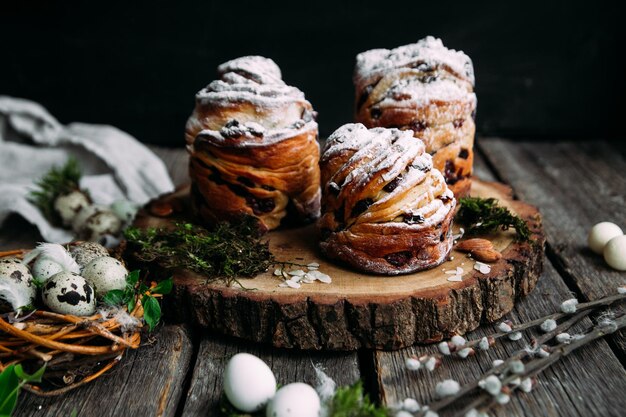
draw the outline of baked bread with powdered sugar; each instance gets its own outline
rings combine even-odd
[[[467,195],[470,191],[473,160],[473,148],[475,129],[476,96],[474,92],[474,73],[471,59],[464,52],[447,49],[439,39],[429,36],[415,43],[393,49],[376,49],[358,54],[354,78],[356,93],[356,120],[368,127],[386,127],[412,131],[415,137],[423,140],[428,153],[432,155],[434,166],[443,173],[447,183],[457,197]]]
[[[381,274],[394,275],[418,271],[436,266],[446,260],[452,247],[451,227],[456,200],[440,172],[433,168],[433,162],[422,141],[413,137],[413,132],[382,128],[368,129],[361,124],[347,124],[336,130],[327,141],[320,162],[323,188],[322,215],[317,224],[320,236],[320,246],[323,253],[330,258],[342,261],[359,270]]]
[[[207,223],[235,220],[243,215],[251,215],[258,218],[262,230],[273,230],[290,214],[298,221],[305,222],[319,218],[320,204],[318,127],[315,119],[316,113],[301,91],[284,83],[279,67],[270,59],[258,56],[247,56],[224,63],[217,68],[219,78],[197,93],[195,108],[187,123],[185,134],[190,160],[190,175],[192,182],[192,199],[195,212]]]

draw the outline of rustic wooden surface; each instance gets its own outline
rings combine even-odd
[[[279,287],[279,282],[272,269],[253,278],[239,278],[240,287],[218,282],[207,283],[206,277],[189,270],[172,271],[176,288],[171,306],[178,311],[187,305],[185,318],[211,331],[280,347],[305,349],[350,351],[360,348],[399,349],[420,342],[431,342],[475,329],[483,321],[495,321],[511,310],[517,299],[526,295],[534,288],[542,268],[544,239],[539,213],[535,207],[512,199],[510,189],[499,183],[474,180],[472,195],[487,198],[495,198],[527,221],[535,243],[514,242],[513,231],[502,232],[489,237],[495,249],[502,253],[502,259],[491,264],[491,273],[483,274],[473,269],[474,262],[463,253],[453,250],[450,259],[438,267],[416,273],[391,277],[363,273],[327,260],[319,252],[314,225],[273,231],[267,235],[272,253],[280,260],[303,264],[317,262],[321,271],[333,277],[332,285],[313,283],[297,289]],[[139,228],[156,227],[170,227],[174,222],[193,220],[191,213],[184,212],[171,217],[152,216],[149,209],[140,212],[134,224]],[[175,206],[189,206],[188,188],[184,188],[157,201],[160,206],[166,201],[179,200]],[[463,269],[462,282],[450,282],[444,270],[453,270]],[[155,273],[163,269],[156,263],[147,265]]]
[[[626,284],[626,273],[616,271],[607,266],[602,257],[591,252],[586,245],[587,232],[591,226],[602,221],[611,221],[626,229],[626,158],[613,147],[601,141],[578,143],[540,143],[529,141],[517,141],[511,150],[510,142],[503,139],[492,139],[480,143],[480,147],[490,162],[497,176],[514,188],[519,198],[531,201],[541,208],[548,240],[547,254],[573,291],[584,300],[593,300],[615,292],[615,287]],[[622,331],[612,336],[610,340],[618,346],[623,360],[626,353],[626,332]]]
[[[515,322],[545,315],[573,293],[581,299],[597,298],[626,283],[626,274],[609,270],[598,257],[585,250],[586,232],[596,222],[606,220],[626,226],[626,188],[623,175],[626,165],[624,155],[601,141],[585,143],[539,143],[498,139],[480,139],[476,172],[482,179],[503,181],[513,187],[517,196],[541,208],[548,241],[546,266],[537,288],[517,306],[508,317]],[[164,415],[189,416],[216,416],[217,412],[213,406],[219,395],[220,376],[224,363],[231,354],[241,351],[261,354],[278,374],[279,383],[301,380],[314,383],[313,363],[318,363],[341,383],[348,383],[361,376],[373,396],[390,405],[411,395],[423,404],[432,398],[435,384],[448,377],[466,381],[487,369],[492,359],[503,356],[523,346],[523,342],[504,342],[497,348],[468,360],[446,359],[443,366],[433,373],[411,372],[404,368],[404,359],[413,353],[431,350],[435,347],[413,347],[395,352],[374,352],[366,350],[344,354],[327,354],[279,350],[209,335],[200,336],[194,331],[184,346],[193,346],[193,352],[187,360],[182,353],[177,361],[189,363],[189,372],[184,365],[177,371],[178,391],[171,389]],[[533,393],[519,395],[510,404],[495,411],[497,416],[623,416],[626,405],[623,335],[596,342],[564,359],[545,373]],[[62,398],[45,400],[24,395],[17,415],[68,415],[76,407],[79,416],[108,415],[111,409],[121,415],[158,415],[159,403],[156,386],[163,387],[158,369],[172,354],[167,350],[146,346],[126,358],[118,369],[95,384]],[[40,237],[27,223],[15,217],[5,223],[0,234],[0,249],[31,247]],[[182,150],[154,149],[166,162],[175,181],[180,184],[186,180],[186,156]],[[157,342],[160,347],[186,333],[185,328],[170,325],[162,330],[166,336]],[[493,326],[485,325],[469,336],[476,337],[493,331]],[[140,381],[121,392],[120,386],[131,381]],[[138,411],[144,402],[151,406]],[[111,391],[109,384],[118,383]]]
[[[360,374],[357,355],[353,352],[345,353],[333,353],[298,351],[271,348],[257,344],[255,345],[229,338],[210,336],[204,335],[201,340],[196,363],[182,416],[187,417],[206,415],[207,410],[215,410],[222,394],[222,375],[227,362],[235,354],[241,352],[251,353],[260,357],[271,367],[279,383],[284,385],[293,382],[305,382],[315,386],[319,383],[315,370],[315,366],[334,380],[338,385],[346,385],[354,383],[360,378]]]
[[[92,383],[79,388],[59,398],[44,399],[30,394],[23,394],[20,399],[15,416],[70,416],[75,409],[79,416],[175,416],[183,391],[186,375],[190,366],[193,348],[187,329],[183,326],[164,326],[152,337],[142,339],[142,347],[134,351],[129,351],[120,363],[108,373]]]

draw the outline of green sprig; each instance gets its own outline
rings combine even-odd
[[[59,196],[66,195],[74,191],[79,190],[79,182],[82,174],[80,166],[76,158],[70,157],[62,167],[54,167],[38,181],[36,183],[38,189],[31,192],[28,199],[39,208],[46,218],[56,223],[60,222],[59,217],[54,208],[54,202]]]
[[[220,223],[211,230],[188,223],[177,223],[172,230],[152,228],[145,229],[129,228],[125,231],[125,236],[131,248],[140,260],[146,262],[155,262],[168,269],[181,268],[190,269],[205,276],[209,280],[223,279],[230,285],[239,277],[252,277],[266,270],[276,262],[269,249],[268,242],[262,240],[259,234],[257,220],[252,217],[246,217],[239,224]]]
[[[488,198],[468,197],[459,199],[459,209],[455,217],[455,222],[466,226],[465,234],[470,235],[492,234],[500,230],[505,231],[512,227],[516,232],[516,239],[520,241],[531,241],[531,232],[524,220],[514,215],[506,208],[498,205],[498,200],[494,198]]]
[[[140,299],[144,310],[143,317],[151,333],[159,322],[162,316],[160,305],[154,294],[161,295],[166,295],[170,293],[173,287],[173,280],[171,277],[158,283],[155,287],[151,288],[139,280],[140,271],[136,270],[129,273],[126,279],[126,287],[121,290],[111,290],[106,293],[103,298],[103,303],[113,306],[126,305],[129,313],[135,308],[137,300]]]

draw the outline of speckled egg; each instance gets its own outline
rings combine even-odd
[[[61,314],[68,314],[80,316],[85,316],[94,314],[96,310],[96,300],[93,288],[82,276],[69,272],[64,271],[53,276],[47,281],[42,290],[42,298],[45,305],[52,311]]]
[[[91,261],[96,258],[105,256],[109,256],[108,250],[103,246],[96,242],[88,242],[84,241],[82,242],[76,242],[70,246],[70,253],[75,260],[81,268],[81,270]]]
[[[276,391],[276,380],[273,373],[266,363],[259,358],[253,355],[245,353],[240,353],[233,356],[229,361],[224,372],[224,379],[223,386],[225,395],[233,406],[239,410],[247,413],[251,413],[259,410],[272,398]]]
[[[105,207],[99,206],[89,206],[80,211],[72,224],[73,229],[77,234],[80,239],[98,242],[105,234],[116,235],[122,230],[122,222],[112,211]]]
[[[32,274],[38,281],[43,282],[47,281],[51,277],[56,274],[64,270],[63,266],[53,260],[46,257],[38,257],[34,263],[32,267]]]
[[[88,263],[82,271],[82,275],[96,290],[96,296],[104,296],[108,291],[116,289],[124,289],[126,284],[126,278],[128,271],[120,261],[108,256],[93,259]]]
[[[298,382],[286,385],[280,388],[269,403],[266,410],[266,417],[319,417],[321,406],[320,398],[315,390],[308,384]]]
[[[90,205],[89,199],[82,191],[77,190],[68,194],[57,197],[54,203],[54,208],[61,218],[64,225],[68,226],[72,224],[73,220],[82,209]]]
[[[33,282],[33,277],[27,266],[18,259],[14,258],[0,258],[0,300],[4,302],[0,307],[3,311],[11,310],[16,311],[23,307],[34,304],[36,295],[36,288]]]
[[[128,224],[132,222],[136,215],[138,210],[138,206],[134,203],[128,200],[116,200],[110,207],[111,211],[119,218],[125,223]]]

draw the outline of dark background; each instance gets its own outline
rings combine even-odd
[[[23,0],[3,3],[0,18],[0,36],[3,41],[0,59],[0,93],[39,101],[62,122],[78,121],[116,125],[145,142],[182,147],[184,124],[194,105],[194,93],[214,78],[217,64],[242,55],[259,54],[273,58],[282,69],[285,81],[303,90],[318,112],[322,137],[352,118],[353,97],[352,72],[356,53],[376,47],[393,47],[413,42],[429,34],[442,38],[447,47],[465,51],[475,62],[478,100],[478,134],[531,138],[540,140],[604,138],[619,142],[624,121],[622,99],[625,93],[623,14],[608,1],[583,2],[579,1],[399,2],[382,0],[371,2],[289,1],[278,4],[263,1],[197,2],[153,1],[63,2]]]

